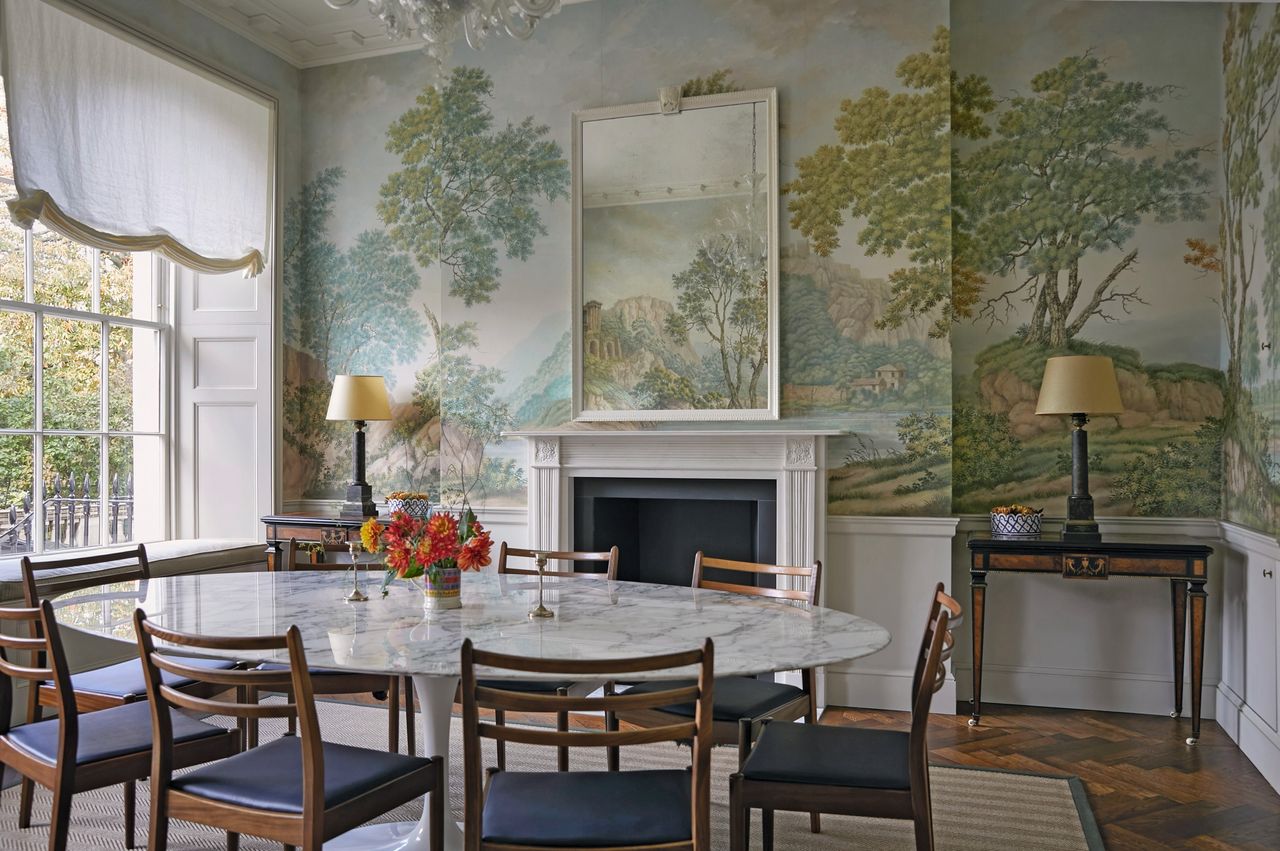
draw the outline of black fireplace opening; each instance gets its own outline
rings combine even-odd
[[[777,500],[774,480],[607,478],[580,477],[574,479],[573,549],[595,551],[616,545],[620,549],[618,579],[686,586],[691,583],[695,552],[702,550],[707,557],[775,564]],[[737,573],[717,577],[719,571],[707,570],[706,578],[745,583],[746,577]],[[772,577],[764,576],[760,583],[772,585]]]

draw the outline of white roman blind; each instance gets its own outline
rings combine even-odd
[[[36,220],[76,241],[107,250],[154,251],[192,269],[213,274],[240,270],[259,275],[268,251],[273,190],[273,103],[76,13],[40,0],[2,0],[3,71],[18,199],[8,202],[16,224],[29,228]]]

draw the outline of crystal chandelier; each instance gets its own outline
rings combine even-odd
[[[522,41],[529,38],[539,20],[558,12],[561,0],[366,0],[370,13],[382,22],[390,39],[400,41],[415,34],[425,42],[430,53],[440,58],[457,39],[460,29],[471,49],[479,49],[487,38],[497,30]],[[330,8],[340,9],[353,5],[358,0],[324,0]]]

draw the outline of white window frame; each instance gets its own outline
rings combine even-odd
[[[135,262],[145,257],[146,268],[134,274],[149,274],[151,297],[155,299],[153,320],[100,313],[101,251],[85,246],[91,257],[90,311],[41,304],[35,301],[34,238],[30,230],[24,232],[24,297],[22,301],[0,298],[0,310],[27,313],[33,315],[33,422],[31,428],[0,428],[0,436],[26,436],[31,438],[33,468],[32,553],[64,552],[110,546],[107,510],[111,477],[109,445],[110,438],[155,437],[161,442],[161,468],[158,472],[159,505],[172,505],[171,389],[173,364],[172,325],[169,320],[173,275],[172,264],[157,255],[137,254]],[[97,429],[45,429],[43,411],[43,328],[46,317],[93,322],[99,324],[99,420]],[[84,546],[47,547],[44,505],[47,494],[43,473],[43,437],[94,437],[99,441],[98,498],[99,521],[97,539]],[[108,421],[108,336],[113,326],[155,330],[158,338],[158,410],[156,430],[111,430]],[[170,537],[172,526],[171,512],[165,510],[162,520],[162,538]],[[15,190],[12,180],[0,177],[0,192],[11,198]]]

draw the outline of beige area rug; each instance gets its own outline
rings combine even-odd
[[[1103,847],[1078,779],[935,766],[931,771],[936,846],[942,851],[1042,851],[1092,851]],[[911,823],[824,815],[822,835],[810,834],[807,815],[779,812],[776,817],[775,846],[779,851],[836,851],[840,849],[913,849],[914,843]],[[74,796],[69,847],[75,851],[124,848],[121,822],[122,802],[120,786]],[[376,747],[385,741],[386,710],[327,702],[319,705],[325,739],[346,744]],[[45,850],[50,799],[46,790],[38,789],[32,827],[23,831],[16,828],[18,789],[14,787],[0,795],[0,849]],[[736,750],[720,747],[713,752],[712,828],[714,849],[722,851],[728,847],[728,777],[736,767]],[[674,768],[688,766],[688,749],[661,744],[623,749],[623,769]],[[224,848],[222,833],[175,820],[170,827],[170,851]],[[554,750],[514,746],[508,751],[508,770],[554,770]],[[459,721],[453,722],[451,747],[451,773],[454,789],[462,788],[462,762]],[[572,752],[573,770],[604,770],[603,754],[586,748]],[[142,783],[138,797],[139,841],[145,846],[149,789]],[[416,820],[421,808],[415,801],[379,820]],[[280,845],[244,836],[240,847],[246,851],[278,851]],[[263,739],[283,733],[283,722],[264,722]],[[752,849],[760,848],[759,813],[753,818]],[[461,797],[454,799],[454,817],[461,819]],[[494,755],[488,750],[486,762],[492,764]]]

